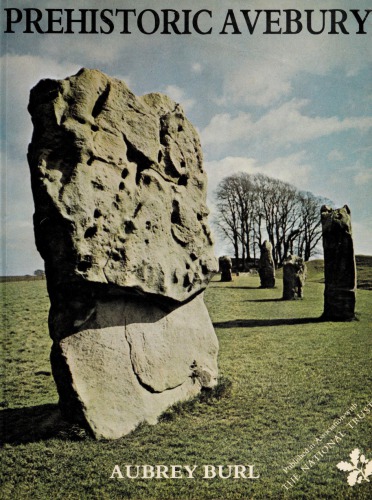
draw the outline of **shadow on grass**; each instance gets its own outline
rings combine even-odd
[[[82,439],[85,431],[63,420],[59,408],[57,404],[47,404],[37,406],[11,409],[5,409],[0,412],[0,444],[16,444],[27,443],[54,438],[74,440]]]
[[[203,404],[212,405],[219,400],[230,395],[232,386],[232,382],[228,377],[220,376],[216,386],[212,388],[203,388],[199,394],[190,400],[180,401],[170,407],[160,415],[159,422],[173,421],[178,415],[188,414],[193,411],[195,411],[198,404]]]
[[[309,317],[305,318],[291,318],[269,319],[239,319],[222,322],[216,322],[212,324],[216,328],[232,328],[255,327],[263,327],[272,326],[291,325],[317,323],[325,321],[322,317]]]
[[[263,299],[245,300],[244,302],[276,302],[281,302],[284,300],[281,298],[276,298],[272,299]]]
[[[260,288],[261,287],[243,286],[223,286],[218,287],[221,288],[226,288],[230,290],[259,290]]]

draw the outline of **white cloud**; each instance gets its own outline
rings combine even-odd
[[[224,83],[221,97],[218,102],[226,104],[232,103],[244,105],[265,107],[276,104],[291,94],[295,78],[302,77],[326,75],[336,72],[344,74],[346,78],[355,76],[372,61],[372,52],[371,45],[366,42],[365,37],[359,35],[339,36],[313,36],[302,33],[294,37],[279,35],[275,37],[259,35],[258,32],[249,38],[241,35],[228,42],[234,55],[233,61],[229,61],[230,71],[225,73]],[[242,41],[246,41],[246,50],[242,46]]]
[[[242,103],[246,105],[250,105],[266,107],[276,102],[281,98],[288,96],[291,93],[292,87],[290,80],[291,74],[279,69],[277,65],[267,60],[265,64],[261,62],[248,63],[245,68],[240,68],[228,74],[225,80],[224,102],[234,101],[236,103]]]
[[[258,138],[272,144],[279,145],[286,145],[300,143],[326,136],[335,133],[351,130],[366,131],[372,127],[372,116],[362,117],[353,117],[341,119],[336,116],[329,117],[309,116],[302,112],[310,101],[293,99],[277,107],[272,109],[254,122],[251,114],[241,112],[234,117],[227,113],[215,115],[201,133],[204,145],[219,144],[229,144],[247,137]]]
[[[175,85],[168,85],[165,89],[165,93],[171,97],[176,102],[181,104],[185,111],[187,111],[191,109],[194,105],[195,104],[195,100],[190,98],[187,98],[184,90],[181,88]]]
[[[227,113],[219,114],[213,116],[210,122],[201,132],[201,134],[203,145],[218,144],[229,144],[239,140],[247,136],[251,131],[254,124],[250,114],[248,113],[240,113],[235,117],[233,117]]]
[[[353,221],[352,224],[353,237],[354,243],[355,253],[358,254],[371,255],[372,243],[372,224],[371,220],[365,220],[363,221]]]
[[[30,89],[38,83],[42,78],[63,78],[77,72],[79,67],[70,63],[60,64],[50,60],[35,56],[8,55],[1,57],[1,68],[6,76],[5,101],[6,109],[3,110],[5,119],[4,130],[6,134],[6,149],[0,151],[5,162],[6,176],[6,190],[7,198],[5,208],[7,248],[5,273],[10,274],[19,274],[30,273],[41,265],[41,259],[36,250],[32,226],[33,207],[28,167],[26,157],[28,144],[31,140],[32,128],[31,119],[27,111]]]
[[[279,157],[257,168],[258,171],[270,176],[292,184],[299,188],[304,190],[308,188],[311,172],[313,167],[306,162],[307,154],[304,150],[287,156]]]
[[[226,177],[240,172],[244,172],[253,174],[255,171],[256,159],[243,157],[227,157],[216,161],[207,161],[203,163],[208,176],[208,192],[212,194],[221,180]]]
[[[61,57],[65,57],[69,54],[71,59],[85,61],[81,65],[87,66],[93,69],[99,69],[99,65],[103,64],[114,63],[120,58],[121,47],[117,40],[117,36],[111,37],[104,37],[101,35],[91,35],[87,36],[75,35],[64,35],[63,44],[64,49],[61,55],[59,39],[52,35],[48,35],[41,41],[41,51],[48,59],[61,60]]]
[[[361,167],[354,177],[354,184],[357,186],[364,186],[372,181],[372,169],[362,168]]]
[[[27,149],[27,145],[31,138],[31,134],[32,128],[31,119],[27,111],[30,91],[41,79],[46,78],[62,79],[77,72],[80,68],[76,65],[68,63],[60,64],[52,60],[30,55],[25,56],[8,54],[1,57],[1,67],[6,77],[6,119],[5,130],[7,137],[7,142],[8,154],[25,157]]]
[[[278,108],[271,110],[256,123],[259,133],[268,133],[272,134],[273,142],[280,144],[289,143],[298,143],[326,136],[335,133],[354,129],[363,132],[372,127],[372,116],[366,117],[353,117],[342,119],[335,116],[325,118],[317,116],[313,117],[307,116],[301,112],[310,101],[294,99],[285,103]]]
[[[131,77],[132,76],[127,75],[117,74],[113,74],[112,76],[122,81],[127,85],[129,89],[133,89],[131,88],[134,87],[134,83]]]
[[[344,168],[345,172],[351,172],[347,174],[353,182],[355,186],[359,187],[358,195],[359,200],[362,193],[361,188],[368,189],[368,185],[372,180],[372,170],[371,166],[367,166],[361,159],[358,159],[353,165],[349,165]]]
[[[328,160],[333,161],[342,161],[344,158],[344,156],[342,152],[338,150],[334,149],[333,150],[329,152],[328,157],[327,155]]]
[[[191,68],[192,72],[197,74],[201,73],[203,68],[202,69],[202,65],[199,63],[193,63],[191,66]]]
[[[229,156],[220,160],[212,161],[206,161],[205,166],[208,176],[208,191],[211,199],[213,198],[213,194],[219,182],[224,178],[235,173],[244,172],[251,174],[256,174],[261,173],[290,183],[303,190],[307,189],[312,168],[312,166],[305,161],[307,156],[305,150],[288,156],[278,157],[271,161],[266,163],[260,163],[256,158],[238,157],[233,157]]]

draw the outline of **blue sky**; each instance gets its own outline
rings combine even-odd
[[[250,36],[242,27],[242,35],[222,35],[218,33],[229,7],[239,14],[239,9],[362,9],[371,8],[371,1],[309,0],[219,0],[213,1],[161,0],[51,1],[43,0],[3,2],[4,7],[71,8],[135,8],[138,12],[150,8],[159,11],[166,8],[199,10],[203,8],[213,10],[212,35],[144,35],[133,29],[132,35],[122,35],[118,31],[110,35],[2,34],[1,49],[2,96],[1,101],[1,153],[3,172],[2,202],[6,209],[5,217],[6,267],[3,261],[3,274],[31,274],[43,265],[34,245],[32,222],[33,206],[26,155],[32,132],[32,125],[27,110],[29,91],[41,78],[64,78],[75,73],[83,66],[102,70],[108,74],[125,80],[131,89],[138,95],[153,91],[164,92],[183,105],[187,115],[200,132],[209,184],[209,205],[213,214],[213,192],[222,178],[235,172],[261,172],[291,183],[302,190],[307,190],[333,200],[336,206],[349,205],[351,209],[356,253],[372,254],[372,219],[371,214],[372,88],[372,13],[366,23],[367,35],[312,35],[305,33],[294,35],[263,35],[262,30]],[[229,250],[218,240],[215,254],[220,255]]]

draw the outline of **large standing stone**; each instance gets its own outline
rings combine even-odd
[[[221,281],[224,282],[228,282],[232,281],[232,261],[230,257],[228,256],[223,256],[219,258],[219,267],[221,274]]]
[[[164,95],[154,93],[137,98],[123,82],[109,77],[98,71],[85,69],[63,81],[43,80],[31,91],[29,108],[35,128],[28,155],[35,204],[34,225],[37,246],[44,260],[51,306],[49,324],[53,341],[52,366],[64,414],[72,419],[87,423],[96,437],[117,438],[127,433],[144,420],[153,422],[168,405],[198,393],[201,387],[210,387],[216,384],[218,343],[203,300],[203,291],[217,268],[212,239],[207,222],[206,181],[199,138],[180,106]]]
[[[345,204],[343,208],[333,209],[327,206],[322,206],[321,211],[321,217],[323,238],[324,258],[325,287],[324,296],[324,307],[323,318],[330,320],[352,320],[355,316],[356,265],[353,245],[350,208]]]
[[[307,269],[304,260],[300,257],[294,255],[290,255],[283,261],[283,300],[292,300],[298,298],[303,298],[303,288],[305,284],[306,276]]]
[[[261,284],[261,288],[275,288],[275,264],[272,255],[272,244],[268,241],[266,239],[260,247],[261,253],[259,263],[259,268],[258,268],[260,279]]]

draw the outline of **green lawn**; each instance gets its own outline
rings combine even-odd
[[[336,469],[337,462],[348,461],[351,450],[358,448],[372,460],[371,413],[361,411],[371,399],[371,291],[357,291],[357,321],[341,323],[319,322],[323,304],[322,270],[314,264],[310,268],[303,301],[281,302],[281,283],[273,290],[260,290],[258,276],[241,275],[228,284],[213,280],[206,294],[206,302],[220,342],[219,364],[222,388],[228,388],[221,396],[178,406],[167,413],[157,426],[142,425],[130,435],[116,441],[96,442],[77,427],[70,428],[60,420],[56,405],[57,396],[49,365],[50,341],[47,328],[48,300],[44,281],[2,283],[7,319],[3,342],[3,373],[5,380],[0,412],[3,429],[2,471],[0,499],[161,499],[202,500],[306,498],[367,499],[372,497],[372,481],[348,486],[347,473]],[[198,471],[193,479],[109,479],[116,464],[125,468],[124,464],[197,464],[200,471],[205,464],[252,464],[260,479],[204,479]],[[282,469],[325,433],[353,404],[357,409],[346,418],[287,474]],[[304,473],[301,468],[321,449],[324,455]],[[326,452],[324,447],[339,430],[343,437]],[[298,481],[287,491],[282,484],[297,473]],[[364,417],[352,429],[348,424],[356,413]]]

